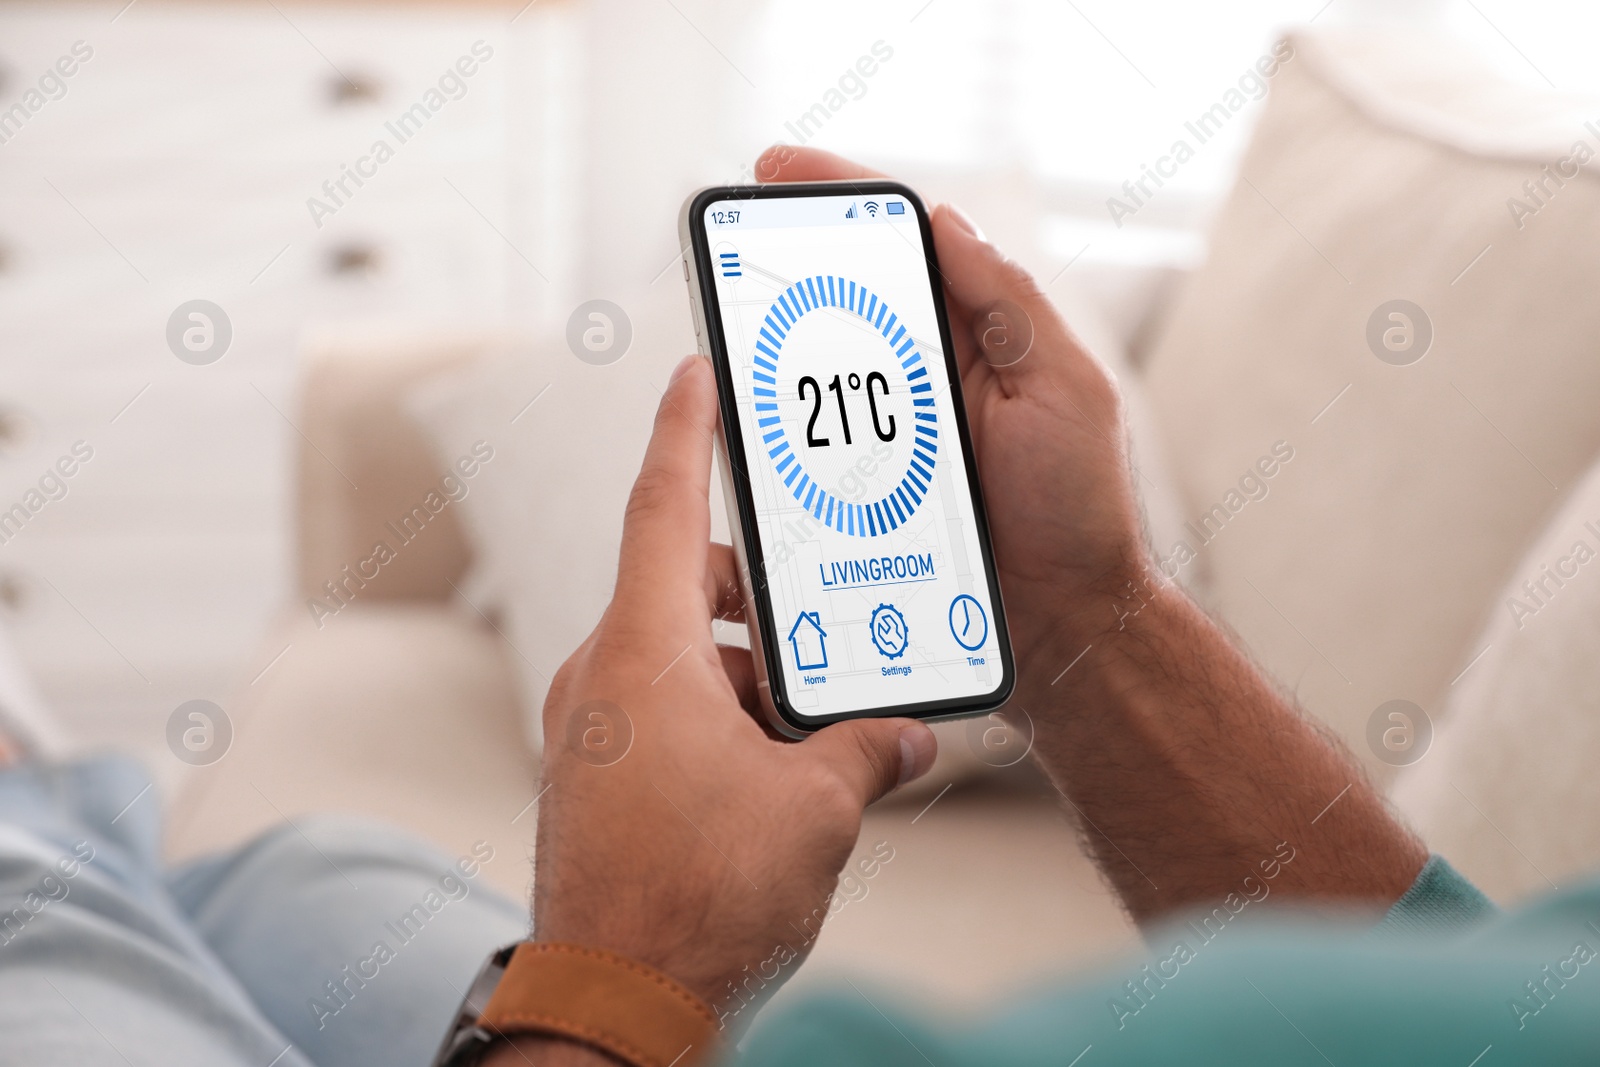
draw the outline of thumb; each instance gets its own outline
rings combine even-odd
[[[863,808],[886,795],[898,786],[923,775],[930,769],[937,754],[937,742],[931,730],[921,721],[902,718],[853,719],[829,726],[801,743],[800,748],[842,777],[855,792]]]
[[[679,364],[662,397],[647,452],[626,509],[614,602],[648,613],[659,610],[679,624],[689,616],[683,609],[692,605],[708,619],[703,590],[710,530],[708,493],[717,410],[713,379],[707,359],[692,355]]]

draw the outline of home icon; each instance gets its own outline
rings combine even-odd
[[[787,639],[791,644],[797,670],[825,669],[828,665],[825,644],[826,633],[820,624],[819,612],[802,612],[792,626]]]

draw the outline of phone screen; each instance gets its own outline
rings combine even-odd
[[[726,429],[741,442],[759,562],[786,704],[799,716],[829,718],[910,705],[981,705],[1009,683],[1003,619],[999,621],[984,520],[969,472],[917,203],[900,193],[843,193],[713,200],[701,212],[738,425]]]

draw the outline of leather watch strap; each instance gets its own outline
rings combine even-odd
[[[591,1045],[636,1067],[699,1067],[713,1063],[722,1049],[716,1016],[702,1000],[669,977],[641,963],[602,950],[563,943],[525,942],[516,947],[499,984],[484,1008],[478,1024],[492,1034],[508,1036],[531,1033],[551,1034]]]

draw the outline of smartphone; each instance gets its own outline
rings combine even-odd
[[[897,716],[942,720],[1000,707],[1013,690],[1015,671],[927,212],[914,191],[897,182],[801,183],[707,188],[688,198],[679,222],[698,345],[714,364],[721,408],[718,449],[763,712],[775,730],[796,738],[850,717]]]

